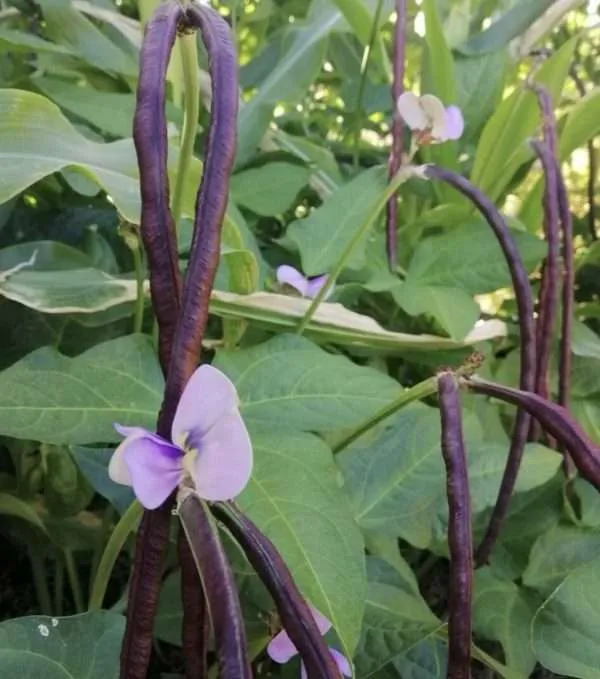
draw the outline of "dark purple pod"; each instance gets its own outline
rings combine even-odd
[[[583,477],[600,491],[600,447],[590,440],[565,408],[547,400],[534,393],[526,392],[473,377],[462,381],[472,391],[490,396],[518,406],[528,411],[541,425],[570,455],[575,465]]]
[[[406,0],[395,0],[396,22],[394,28],[393,72],[392,95],[393,102],[392,135],[392,140],[388,166],[390,181],[399,170],[402,160],[403,122],[397,110],[397,101],[404,90],[405,56],[406,26]],[[387,210],[386,244],[390,271],[395,272],[397,264],[397,196],[395,193],[388,202]]]
[[[470,500],[467,464],[462,428],[462,421],[459,391],[454,376],[450,372],[438,375],[438,389],[442,429],[442,450],[447,476],[447,493],[449,513],[448,535],[450,558],[449,604],[448,633],[448,679],[471,679],[471,614],[473,563],[473,555]]]
[[[215,504],[211,506],[214,514],[226,527],[237,541],[260,578],[273,598],[283,625],[290,638],[298,650],[310,679],[341,679],[338,669],[319,631],[308,606],[299,591],[285,563],[271,542],[239,509],[233,502]]]
[[[517,304],[520,333],[520,388],[526,391],[532,391],[535,385],[536,365],[536,342],[533,312],[533,299],[526,270],[523,264],[515,242],[504,219],[492,201],[468,180],[454,172],[429,164],[425,169],[425,176],[448,183],[469,199],[477,208],[491,227],[503,251],[511,276]],[[529,414],[524,410],[519,410],[514,425],[508,459],[496,502],[484,537],[477,550],[476,559],[478,564],[486,562],[500,531],[516,481],[531,420]]]
[[[544,209],[544,230],[548,248],[544,265],[538,322],[536,331],[537,357],[535,392],[546,399],[548,395],[547,377],[551,353],[554,324],[556,316],[560,278],[559,260],[560,252],[560,238],[558,208],[556,162],[548,144],[535,139],[530,142],[535,152],[542,164],[545,182],[543,203]]]
[[[213,629],[219,668],[219,678],[224,679],[253,679],[247,653],[244,623],[234,577],[218,533],[218,528],[206,504],[192,491],[183,490],[177,506],[178,514],[199,574],[207,604],[209,616]]]
[[[170,56],[179,25],[183,18],[183,10],[178,2],[170,1],[160,5],[146,26],[140,54],[140,66],[133,134],[139,169],[141,197],[141,235],[147,256],[152,302],[159,329],[159,357],[163,372],[167,372],[178,319],[181,293],[181,285],[175,229],[169,205],[168,154],[168,144],[165,112],[166,76]]]

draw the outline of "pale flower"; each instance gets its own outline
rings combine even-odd
[[[328,281],[328,274],[310,277],[304,276],[300,271],[289,265],[282,265],[277,268],[276,273],[277,281],[281,284],[287,285],[298,291],[302,297],[310,298],[314,298]],[[325,299],[329,298],[333,291],[333,286],[328,292]]]
[[[443,103],[435,96],[427,94],[420,97],[411,92],[405,92],[398,98],[397,105],[398,112],[408,127],[414,132],[418,144],[440,143],[450,140],[456,140],[461,136],[464,130],[464,121],[460,109],[455,106],[444,107]]]

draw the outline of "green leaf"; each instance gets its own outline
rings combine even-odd
[[[540,116],[535,94],[519,86],[510,96],[503,100],[487,123],[480,137],[470,179],[494,201],[498,199],[519,167],[531,157],[531,151],[526,143],[540,125]],[[554,102],[558,101],[571,63],[577,38],[572,38],[564,43],[557,52],[552,55],[537,72],[535,81],[546,86]]]
[[[64,46],[53,43],[43,39],[34,34],[6,28],[0,28],[0,45],[9,51],[50,53],[68,55],[72,54],[71,50]]]
[[[306,431],[324,431],[349,427],[372,414],[396,396],[400,388],[398,384],[386,375],[369,368],[358,366],[343,356],[328,354],[306,338],[290,335],[280,335],[260,345],[230,353],[223,351],[218,352],[214,365],[225,372],[236,385],[243,415],[247,421]]]
[[[138,73],[137,60],[132,53],[125,52],[100,31],[95,25],[68,2],[53,0],[39,0],[44,16],[44,28],[46,33],[54,42],[64,45],[87,61],[93,67],[133,77]]]
[[[441,624],[422,599],[389,585],[375,582],[370,582],[368,588],[362,637],[355,658],[357,674],[362,679],[379,676],[379,672],[406,654],[426,639],[432,637]]]
[[[600,665],[600,560],[596,559],[571,571],[538,610],[532,623],[531,633],[532,643],[539,662],[548,669],[560,675],[585,679],[596,679]]]
[[[589,483],[582,478],[575,478],[574,485],[580,503],[581,519],[582,525],[587,527],[596,528],[600,527],[600,495],[596,489]]]
[[[130,487],[115,483],[108,475],[108,466],[114,451],[112,448],[108,449],[93,448],[78,446],[72,446],[70,450],[82,473],[96,492],[113,504],[121,515],[127,510],[136,497]]]
[[[410,262],[407,274],[406,283],[418,286],[439,286],[459,288],[471,295],[475,295],[493,292],[501,288],[513,286],[507,264],[497,240],[488,225],[481,222],[465,224],[442,235],[423,239],[418,245]],[[526,232],[511,230],[525,267],[529,273],[533,272],[545,255],[546,247],[543,241]]]
[[[363,614],[366,582],[362,537],[353,519],[347,499],[339,487],[336,469],[330,449],[319,439],[312,435],[298,432],[282,432],[271,429],[251,428],[251,434],[255,456],[253,474],[248,486],[239,498],[240,506],[278,548],[305,596],[330,619],[344,646],[345,652],[351,657],[359,636]]]
[[[32,353],[0,374],[0,435],[59,444],[80,444],[118,441],[119,437],[112,427],[114,422],[153,429],[162,397],[163,379],[150,339],[140,335],[131,335],[100,344],[75,358],[67,358],[50,348],[42,348]]]
[[[64,446],[54,446],[46,444],[42,444],[41,450],[45,465],[46,471],[44,487],[44,502],[52,515],[59,518],[72,516],[85,509],[92,499],[94,492],[71,455],[69,449]]]
[[[104,611],[61,618],[52,618],[45,616],[29,616],[0,623],[0,665],[5,676],[23,679],[116,679],[119,675],[119,658],[125,620],[121,615]]]
[[[33,507],[28,503],[15,496],[8,493],[0,493],[0,515],[16,517],[24,520],[35,526],[46,533],[46,529],[40,517]]]
[[[310,170],[300,165],[282,162],[272,162],[258,167],[249,169],[236,174],[232,178],[230,186],[233,199],[237,204],[263,216],[276,216],[282,214],[292,206],[299,191],[307,184],[310,174]]]
[[[399,676],[408,679],[444,679],[447,674],[447,646],[444,641],[437,638],[427,638],[398,657],[392,662],[397,674],[393,674],[395,679]]]
[[[468,293],[461,289],[448,287],[415,285],[406,283],[393,292],[394,299],[409,315],[414,316],[425,314],[433,317],[450,337],[456,340],[463,340],[475,325],[480,313],[479,306]]]
[[[360,174],[335,192],[318,208],[312,211],[308,217],[292,222],[288,228],[286,238],[293,242],[300,252],[303,270],[307,276],[318,275],[328,272],[338,260],[340,254],[349,244],[366,219],[375,211],[387,186],[387,168],[378,166]],[[365,250],[368,234],[355,246],[346,264],[348,268],[360,269],[365,263]]]
[[[473,604],[473,626],[476,633],[490,640],[496,640],[502,644],[507,666],[525,677],[530,677],[536,663],[536,659],[530,644],[529,633],[530,624],[535,611],[522,594],[518,586],[512,582],[498,579],[488,566],[476,571]]]
[[[513,39],[517,37],[527,29],[536,19],[542,15],[554,0],[525,0],[514,5],[504,14],[482,32],[473,36],[465,43],[457,48],[461,52],[468,55],[485,53],[503,48]]]
[[[406,408],[398,414],[393,424],[373,441],[357,444],[337,456],[351,498],[358,523],[363,528],[403,538],[420,549],[430,546],[435,530],[437,539],[444,539],[447,522],[447,506],[444,469],[440,447],[440,424],[438,410],[423,406]],[[465,419],[465,426],[469,464],[470,488],[473,512],[477,514],[494,503],[506,461],[506,445],[481,442],[479,426],[474,419]],[[516,493],[523,492],[544,483],[555,474],[560,461],[557,456],[541,446],[533,445],[527,449],[517,484]]]
[[[539,537],[532,548],[528,565],[523,575],[523,583],[545,594],[549,594],[571,571],[584,564],[594,560],[600,555],[600,535],[597,531],[569,525],[557,525]]]

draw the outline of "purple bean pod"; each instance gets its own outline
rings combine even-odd
[[[433,165],[427,165],[424,171],[426,176],[446,182],[468,198],[477,208],[491,227],[505,256],[512,280],[517,305],[520,330],[520,388],[526,391],[533,390],[535,383],[536,352],[532,294],[527,274],[515,242],[504,219],[492,201],[470,182],[455,172]],[[478,565],[486,562],[500,531],[501,524],[505,517],[514,488],[519,470],[531,419],[526,410],[519,410],[515,420],[507,462],[495,505],[484,537],[476,552],[476,561]]]
[[[166,2],[159,7],[146,26],[141,49],[136,109],[134,117],[133,134],[139,169],[141,197],[141,235],[148,261],[151,297],[159,329],[159,359],[165,375],[169,364],[177,324],[181,294],[181,278],[179,270],[175,227],[169,205],[169,186],[167,162],[168,146],[165,106],[166,75],[170,56],[179,26],[183,18],[183,11],[178,2]]]
[[[134,141],[138,160],[142,208],[141,215],[141,236],[147,254],[152,300],[159,328],[159,359],[164,373],[169,363],[173,339],[178,318],[181,289],[174,224],[169,207],[169,189],[167,167],[167,140],[165,114],[165,81],[168,62],[179,24],[183,17],[181,8],[177,2],[166,2],[160,6],[146,26],[140,57],[140,73],[134,122]],[[164,506],[154,511],[145,511],[137,535],[127,607],[128,615],[121,653],[120,679],[146,679],[152,647],[154,620],[157,611],[164,559],[169,536],[170,514],[168,501]],[[159,416],[158,432],[169,435],[170,423],[161,423]]]
[[[177,506],[178,514],[198,571],[201,575],[202,585],[214,634],[219,670],[219,678],[224,679],[252,679],[252,674],[247,654],[245,629],[235,580],[219,535],[217,526],[208,507],[193,491],[183,490]],[[198,675],[188,674],[195,679],[199,679]]]
[[[537,352],[536,379],[534,391],[544,398],[548,398],[547,377],[550,359],[554,326],[557,310],[558,299],[560,243],[557,191],[557,168],[555,158],[548,143],[533,139],[530,143],[542,164],[545,179],[544,198],[544,228],[548,249],[544,265],[540,310],[536,333],[537,341]]]
[[[450,373],[443,373],[438,376],[438,389],[442,429],[442,452],[446,470],[449,517],[448,532],[450,559],[449,607],[448,632],[448,664],[447,675],[448,679],[471,679],[471,613],[473,566],[473,553],[469,485],[467,463],[462,428],[462,418],[459,392],[454,376]]]
[[[400,167],[402,160],[403,121],[397,109],[396,103],[404,90],[405,56],[406,24],[406,0],[395,0],[396,22],[394,30],[393,75],[392,92],[393,106],[392,129],[392,142],[388,166],[390,180],[394,177]],[[387,215],[386,244],[390,271],[395,272],[397,264],[397,194],[394,194],[387,203]]]
[[[233,502],[212,504],[211,508],[217,519],[223,523],[237,541],[273,598],[283,625],[299,653],[311,679],[340,679],[339,671],[319,631],[309,608],[299,591],[288,568],[270,540],[245,516]]]
[[[600,491],[600,447],[591,441],[581,429],[579,425],[565,408],[549,401],[536,394],[500,385],[474,377],[461,380],[472,391],[505,401],[528,411],[557,442],[569,452],[575,465],[583,477]]]

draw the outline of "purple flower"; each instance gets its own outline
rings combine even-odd
[[[464,128],[464,121],[460,109],[455,106],[444,107],[443,103],[436,97],[428,94],[418,97],[413,92],[405,92],[397,99],[397,110],[409,128],[415,133],[418,144],[439,143],[457,139],[462,135]]]
[[[274,661],[281,664],[285,663],[298,654],[298,651],[285,630],[281,630],[270,642],[267,647],[267,652],[270,658]],[[339,670],[343,676],[351,677],[352,673],[347,658],[337,650],[330,647],[329,650]],[[325,635],[331,627],[331,622],[314,607],[310,606],[311,612],[321,635]],[[307,679],[307,674],[303,663],[301,666],[301,679]]]
[[[116,430],[125,437],[112,456],[109,467],[109,476],[115,482],[133,487],[136,497],[146,509],[158,508],[185,478],[191,480],[200,498],[211,501],[227,500],[237,496],[245,487],[251,475],[253,459],[251,442],[246,428],[238,409],[238,399],[235,387],[225,375],[212,366],[202,365],[195,371],[185,387],[177,408],[172,425],[172,443],[143,428],[115,425]]]
[[[292,287],[298,291],[303,297],[314,298],[328,281],[328,274],[312,277],[306,277],[300,272],[293,267],[288,265],[280,265],[276,271],[276,275],[278,282]],[[329,298],[333,291],[333,286],[328,292],[325,299]]]

